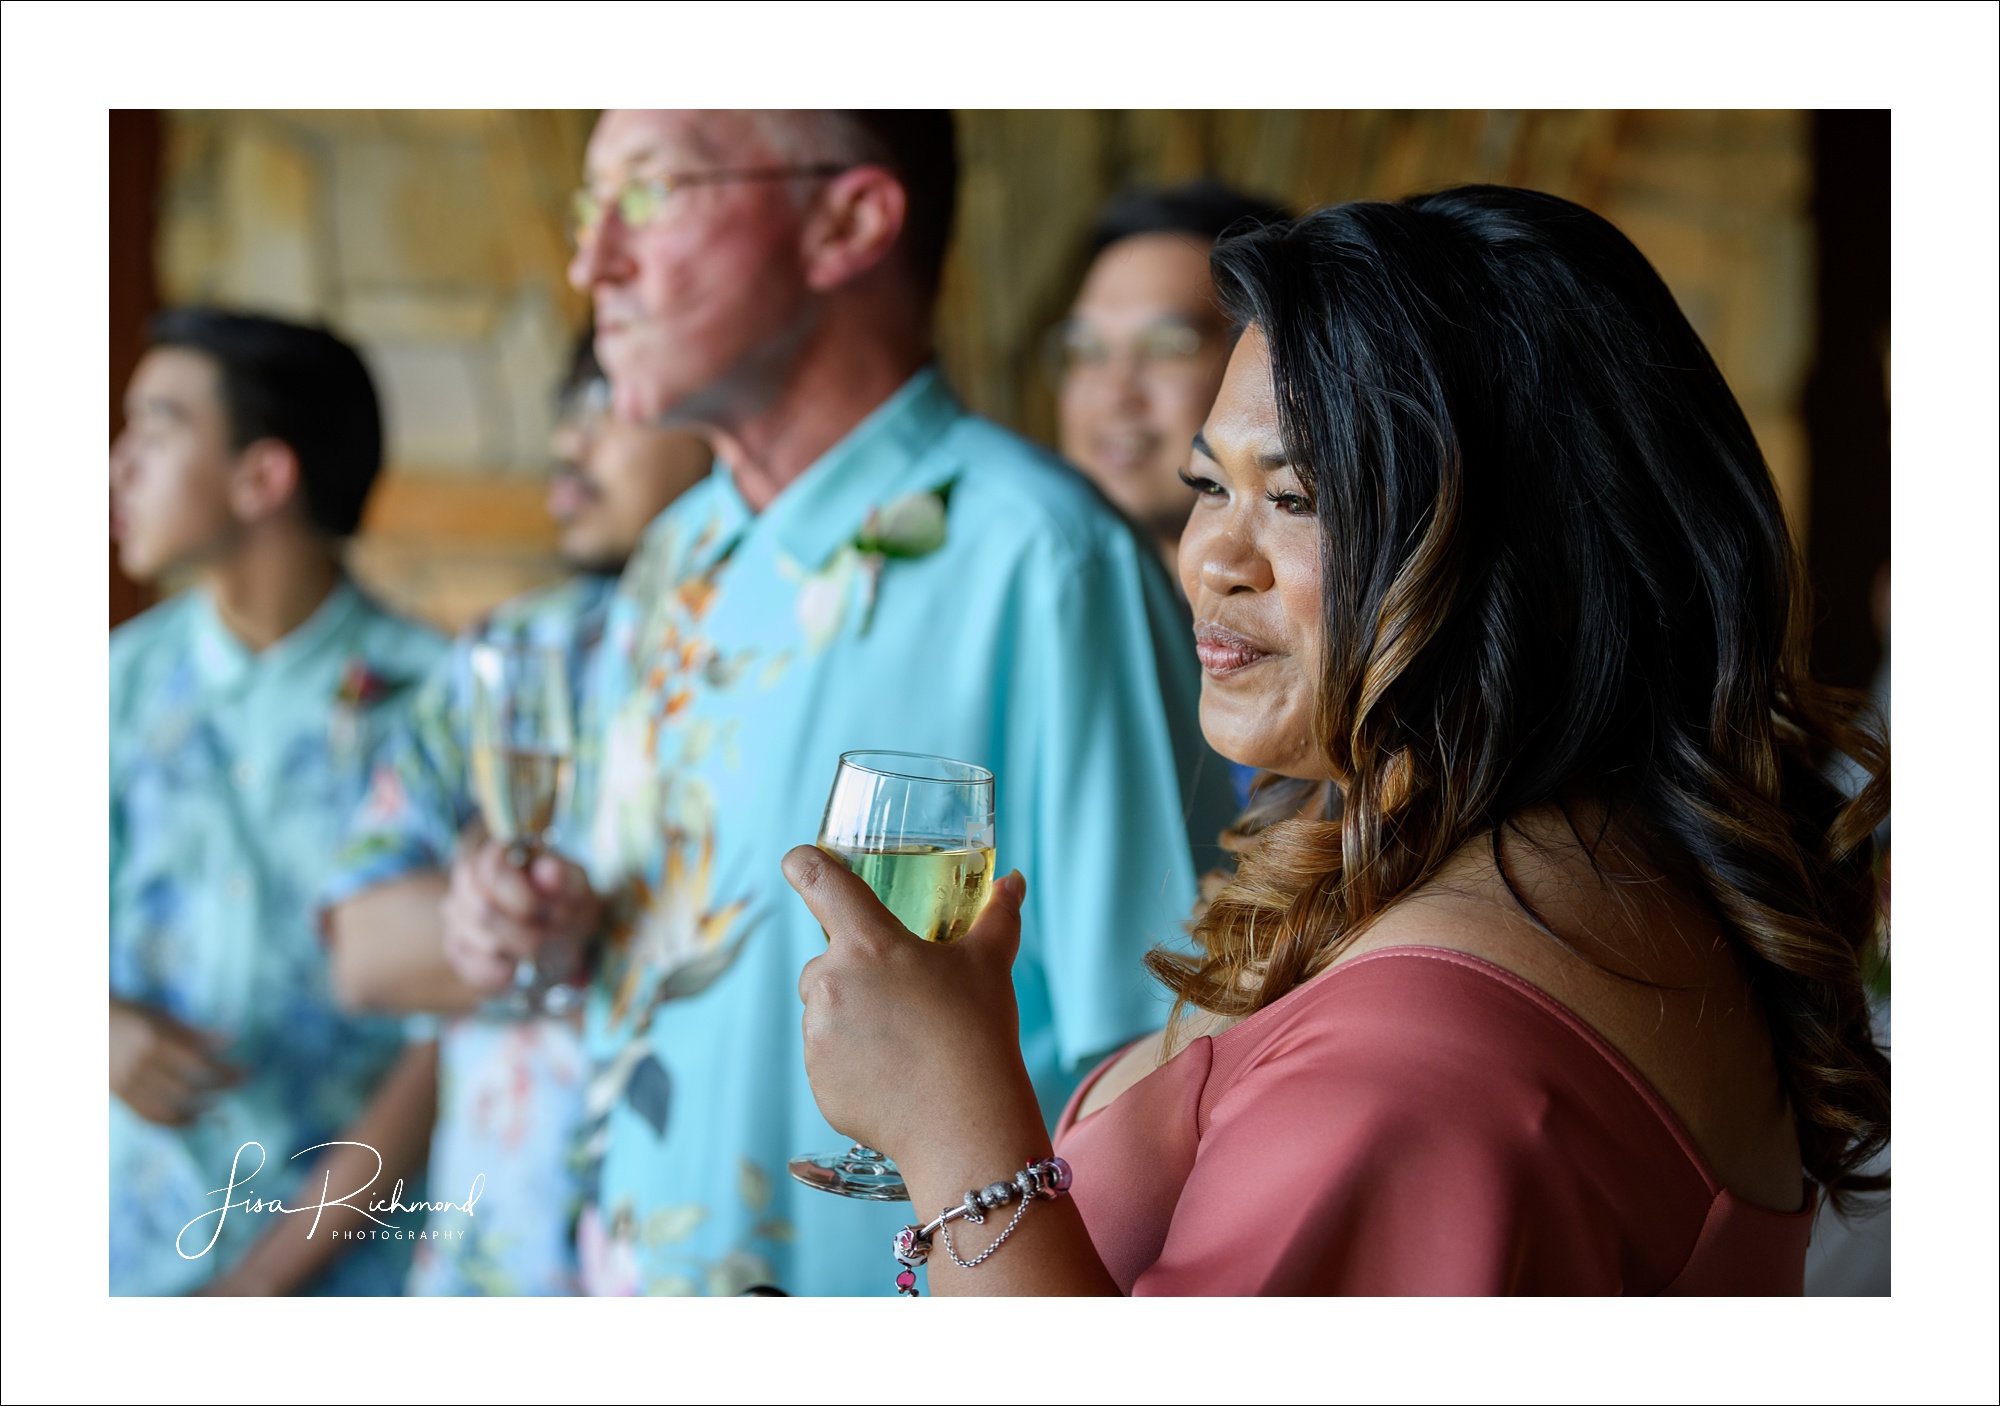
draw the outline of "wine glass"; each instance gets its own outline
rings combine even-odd
[[[972,764],[924,754],[889,751],[850,751],[841,756],[816,845],[860,877],[911,932],[926,941],[953,942],[964,936],[986,903],[995,872],[994,786],[992,772]],[[884,1201],[909,1200],[908,1190],[892,1160],[858,1142],[843,1154],[796,1157],[787,1164],[791,1176],[810,1187],[855,1198]]]
[[[574,730],[565,657],[556,649],[518,642],[477,644],[471,650],[472,700],[470,722],[472,787],[489,833],[505,845],[508,864],[524,871],[546,843],[546,836],[568,796],[574,750]],[[518,962],[512,992],[499,1004],[512,1014],[564,1014],[582,1000],[579,989],[544,979],[535,958]]]

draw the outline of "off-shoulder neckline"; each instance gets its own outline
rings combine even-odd
[[[1801,1209],[1789,1212],[1773,1210],[1737,1195],[1723,1183],[1677,1113],[1629,1059],[1570,1008],[1525,978],[1481,957],[1452,948],[1412,943],[1384,947],[1339,963],[1218,1034],[1199,1036],[1103,1106],[1082,1117],[1073,1111],[1060,1130],[1067,1133],[1103,1115],[1144,1084],[1174,1067],[1197,1045],[1208,1041],[1212,1053],[1286,1008],[1315,992],[1330,988],[1337,977],[1383,959],[1437,960],[1483,975],[1533,1005],[1588,1045],[1625,1080],[1673,1137],[1685,1157],[1702,1178],[1713,1199],[1723,1197],[1747,1212],[1786,1220],[1814,1214],[1816,1203],[1809,1180],[1804,1182]],[[1091,1088],[1139,1041],[1131,1042],[1105,1061],[1073,1094],[1072,1110],[1081,1110]]]

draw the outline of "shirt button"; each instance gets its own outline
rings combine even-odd
[[[233,779],[239,788],[249,789],[257,784],[258,770],[254,763],[244,760],[236,763],[232,769]]]
[[[249,875],[242,871],[236,871],[228,876],[226,883],[226,891],[231,899],[239,901],[247,899],[251,893],[252,885]]]

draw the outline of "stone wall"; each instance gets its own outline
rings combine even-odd
[[[204,300],[324,321],[359,345],[382,394],[390,465],[352,555],[356,574],[395,603],[451,624],[558,573],[540,504],[553,395],[587,308],[566,285],[564,216],[593,114],[574,111],[175,112],[169,121],[157,251],[161,289],[167,302]]]
[[[391,466],[354,553],[355,571],[393,601],[450,624],[555,572],[538,501],[552,391],[586,307],[564,284],[564,212],[593,114],[577,111],[419,112],[181,112],[170,115],[157,257],[166,300],[206,299],[323,319],[361,345],[384,394]],[[1099,200],[1124,185],[1216,175],[1302,210],[1327,201],[1387,197],[1472,180],[1536,186],[1579,201],[1615,220],[1656,263],[1741,397],[1797,523],[1807,480],[1798,406],[1810,349],[1813,287],[1808,116],[1794,112],[1034,111],[962,112],[959,234],[948,264],[939,322],[941,360],[972,406],[1041,439],[1053,436],[1053,397],[1034,356],[1039,337],[1061,315],[1081,275],[1084,239]]]
[[[1809,115],[1802,112],[1292,111],[1014,111],[963,113],[960,226],[939,323],[945,362],[972,404],[1042,439],[1054,435],[1054,395],[1035,357],[1039,336],[1061,316],[1082,275],[1087,233],[1099,200],[1128,183],[1174,183],[1208,173],[1301,211],[1327,202],[1387,198],[1474,181],[1535,187],[1582,203],[1617,223],[1652,260],[1721,365],[1756,430],[1795,525],[1802,524],[1807,472],[1799,408],[1812,343],[1813,289]]]

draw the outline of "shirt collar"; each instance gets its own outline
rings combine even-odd
[[[741,494],[727,465],[717,459],[706,485],[708,497],[707,520],[712,539],[706,556],[711,559],[730,547],[740,535],[757,517]],[[708,561],[698,563],[698,569],[706,566]]]
[[[361,603],[361,593],[342,575],[328,595],[305,621],[261,652],[252,650],[231,632],[220,617],[210,590],[198,588],[195,603],[194,656],[199,679],[208,687],[222,689],[237,687],[257,674],[267,674],[314,655],[337,634]]]
[[[935,366],[925,366],[793,481],[759,517],[759,523],[773,534],[778,549],[808,569],[818,569],[840,546],[856,537],[869,511],[901,494],[937,486],[922,481],[925,455],[964,410]],[[731,483],[728,496],[738,512],[749,514]]]

